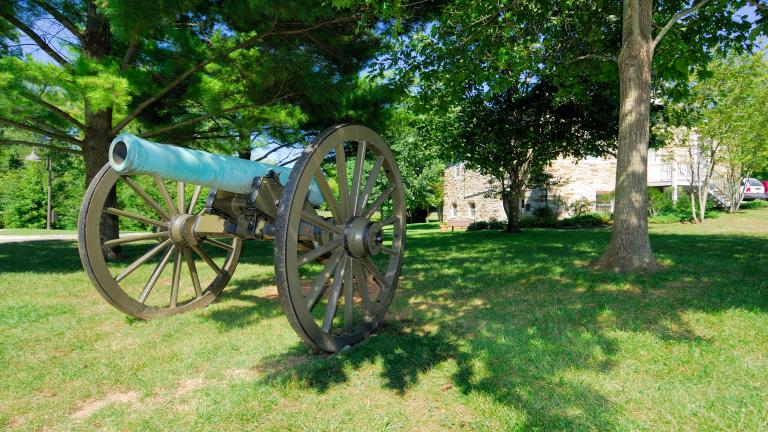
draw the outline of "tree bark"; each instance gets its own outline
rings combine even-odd
[[[106,109],[96,112],[90,109],[86,100],[85,109],[85,127],[83,145],[83,152],[86,174],[86,187],[108,161],[108,148],[114,136],[111,132],[113,116],[111,109]],[[99,13],[93,1],[88,3],[87,20],[83,43],[84,56],[98,60],[108,55],[110,51],[110,38],[109,23],[106,17]],[[118,218],[113,215],[104,213],[101,218],[100,234],[102,242],[119,238]],[[104,248],[105,257],[109,260],[118,259],[121,254],[121,248],[117,246],[110,248]],[[116,207],[117,201],[116,191],[113,187],[104,206]]]
[[[510,233],[518,233],[522,232],[520,225],[520,195],[504,190],[502,194],[502,200],[504,209],[507,216],[507,224],[505,232]]]
[[[607,249],[595,265],[597,270],[626,272],[655,271],[659,266],[652,252],[648,234],[647,205],[647,160],[649,137],[651,81],[651,71],[653,54],[652,23],[652,0],[625,0],[623,10],[623,24],[622,47],[619,58],[620,92],[620,117],[617,159],[616,200],[612,236]]]

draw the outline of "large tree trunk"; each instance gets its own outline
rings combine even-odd
[[[85,102],[85,124],[86,128],[83,147],[83,152],[86,174],[86,188],[98,172],[108,161],[108,149],[113,137],[111,132],[112,128],[112,109],[105,109],[95,113]],[[86,27],[84,37],[84,54],[88,57],[98,60],[107,56],[110,51],[110,38],[109,23],[106,17],[98,12],[92,0],[88,5]],[[119,234],[118,220],[116,216],[104,213],[101,218],[101,225],[100,234],[102,242],[118,238]],[[109,259],[119,258],[122,249],[118,246],[104,249],[105,257]],[[107,198],[105,205],[111,207],[117,207],[116,192],[114,188]]]
[[[653,271],[659,268],[651,249],[648,233],[647,208],[647,157],[649,140],[651,72],[653,54],[652,29],[652,0],[625,0],[623,12],[623,26],[622,49],[618,60],[621,90],[620,116],[616,184],[616,201],[612,236],[607,249],[594,266],[600,270],[628,272],[633,271]]]

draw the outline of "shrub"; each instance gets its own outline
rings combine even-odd
[[[648,222],[651,224],[666,224],[677,223],[681,221],[681,219],[679,216],[672,214],[665,214],[663,215],[657,215],[649,217]]]
[[[575,228],[596,227],[605,226],[610,223],[610,218],[609,216],[597,213],[590,213],[567,218],[557,222],[557,226],[564,228]]]
[[[467,231],[474,231],[485,230],[489,229],[489,223],[486,221],[477,221],[470,223],[467,227]]]
[[[755,201],[741,203],[740,208],[743,209],[755,209],[764,208],[768,207],[768,201],[760,200],[753,200]]]
[[[574,201],[568,205],[568,209],[570,213],[574,216],[581,216],[589,214],[593,212],[594,206],[592,201],[588,199],[583,198]]]
[[[488,221],[488,229],[495,230],[502,230],[506,229],[507,221],[501,221],[494,218],[493,218]]]

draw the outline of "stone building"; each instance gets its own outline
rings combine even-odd
[[[525,202],[521,204],[523,215],[532,214],[536,208],[547,206],[557,213],[565,215],[568,211],[563,204],[581,200],[587,200],[595,204],[597,211],[612,211],[612,193],[615,186],[615,175],[616,163],[615,159],[597,158],[590,158],[578,161],[571,158],[563,158],[555,161],[547,171],[552,177],[554,185],[547,188],[536,189],[526,192]],[[466,219],[487,220],[491,219],[506,220],[506,216],[501,199],[494,194],[497,185],[495,181],[474,171],[466,169],[463,162],[446,167],[444,174],[444,203],[443,216],[445,220],[457,220]]]
[[[592,211],[609,214],[613,212],[616,168],[616,159],[611,157],[589,157],[581,160],[570,158],[561,158],[554,161],[547,171],[551,175],[553,185],[546,188],[532,190],[526,193],[525,202],[521,204],[522,215],[531,215],[537,208],[547,206],[560,216],[569,216],[568,205],[578,201],[588,201]],[[507,220],[500,197],[494,195],[494,181],[474,171],[465,169],[463,162],[446,167],[444,174],[444,189],[443,216],[444,220]],[[684,166],[674,160],[674,156],[659,154],[651,149],[648,156],[648,187],[689,186],[691,182],[685,172]]]

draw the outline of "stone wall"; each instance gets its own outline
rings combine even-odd
[[[563,216],[568,216],[566,208],[557,208],[557,202],[571,203],[577,200],[584,199],[591,201],[594,205],[598,193],[610,193],[614,190],[616,163],[615,159],[597,158],[590,158],[578,161],[572,158],[557,159],[548,170],[555,184],[547,189],[538,189],[527,193],[522,214],[531,214],[538,207],[548,206]],[[492,194],[494,181],[474,171],[466,170],[463,164],[448,166],[444,172],[444,202],[443,214],[445,220],[469,219],[484,220],[494,219],[507,220],[501,199]]]

